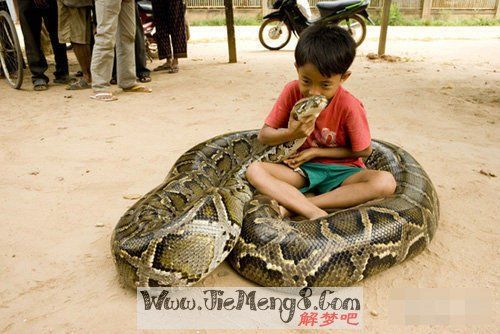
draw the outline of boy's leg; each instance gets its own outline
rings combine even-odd
[[[91,59],[92,55],[91,50],[89,44],[84,44],[72,43],[74,53],[81,68],[83,74],[83,78],[89,85],[92,81],[91,76]]]
[[[323,209],[336,208],[343,208],[358,205],[374,199],[380,198],[392,195],[396,188],[396,182],[392,174],[388,172],[375,170],[363,170],[349,177],[343,182],[341,186],[327,193],[320,195],[308,198],[313,204]]]
[[[70,38],[73,48],[74,53],[81,68],[83,75],[83,83],[81,80],[78,84],[81,88],[83,84],[86,88],[90,88],[89,84],[91,83],[91,62],[92,54],[90,45],[91,17],[90,8],[68,8],[59,2],[59,8],[60,28],[63,23],[66,28],[69,22],[61,22],[61,20],[71,20],[73,24],[73,28],[70,34]]]
[[[318,207],[306,198],[298,189],[304,186],[306,179],[286,166],[278,164],[261,162],[251,163],[247,170],[246,175],[249,182],[258,190],[262,193],[271,197],[276,200],[282,205],[288,209],[310,219],[318,218],[327,214],[326,212]]]

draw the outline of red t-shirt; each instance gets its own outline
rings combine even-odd
[[[340,86],[334,96],[325,109],[321,112],[316,121],[314,130],[303,145],[298,149],[301,151],[313,147],[321,147],[325,148],[336,147],[344,147],[349,148],[354,151],[361,151],[367,148],[371,143],[371,138],[365,110],[363,104],[341,86]],[[299,88],[299,82],[296,80],[287,84],[280,95],[273,108],[265,120],[265,124],[273,128],[287,128],[291,110],[297,101],[303,98]],[[339,164],[351,166],[366,167],[360,158],[337,159],[327,158],[317,158],[310,161],[315,162],[331,164]]]

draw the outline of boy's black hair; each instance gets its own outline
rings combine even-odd
[[[333,25],[315,24],[304,30],[300,36],[298,43],[295,49],[295,61],[297,66],[300,67],[308,63],[315,65],[321,74],[326,77],[338,74],[344,74],[349,68],[354,60],[356,53],[356,45],[353,39],[346,30],[337,26]]]

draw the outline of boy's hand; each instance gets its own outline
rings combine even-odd
[[[283,162],[291,168],[294,169],[298,167],[304,163],[313,159],[318,156],[317,152],[318,153],[316,148],[310,148],[294,154],[284,161]]]
[[[292,137],[295,139],[297,139],[309,136],[314,130],[315,124],[315,117],[313,116],[308,117],[300,121],[296,120],[291,116],[289,120],[289,124],[288,128],[291,133]]]

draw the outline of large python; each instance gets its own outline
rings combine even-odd
[[[385,199],[334,212],[325,217],[315,220],[293,221],[280,218],[276,202],[261,196],[252,199],[254,189],[245,181],[244,172],[252,161],[282,161],[302,145],[302,140],[271,147],[258,143],[256,130],[220,135],[194,147],[179,158],[162,184],[145,195],[126,212],[113,231],[111,245],[114,260],[121,280],[130,287],[145,286],[187,286],[197,283],[212,271],[229,255],[232,266],[243,276],[263,286],[347,286],[420,253],[429,243],[435,232],[439,216],[439,203],[434,187],[424,170],[407,152],[391,144],[380,141],[372,141],[373,153],[365,162],[367,167],[392,172],[397,182],[396,194]],[[326,102],[322,96],[299,101],[292,111],[296,118],[306,117],[308,113],[318,114]]]

